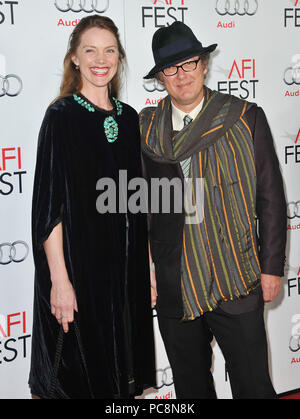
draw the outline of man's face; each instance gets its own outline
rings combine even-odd
[[[194,109],[201,101],[204,94],[203,89],[205,76],[207,72],[207,69],[200,60],[195,70],[190,72],[186,72],[181,68],[179,68],[177,74],[170,76],[165,76],[163,72],[159,72],[159,79],[161,80],[169,94],[174,105],[181,110],[187,113]],[[194,57],[183,61],[176,65],[181,65],[187,62],[198,60],[199,56]]]

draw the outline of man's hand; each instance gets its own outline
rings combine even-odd
[[[151,304],[152,308],[155,307],[156,303],[157,295],[156,285],[155,268],[153,262],[150,267],[150,277],[151,295]]]
[[[281,278],[277,276],[266,274],[261,274],[261,284],[263,292],[263,297],[265,302],[270,302],[274,300],[278,295],[281,289],[281,283],[282,285]]]
[[[155,270],[151,270],[153,271],[150,271],[150,275],[151,293],[151,301],[152,307],[155,307],[157,298],[156,278],[155,274]]]
[[[149,263],[150,269],[150,276],[151,296],[151,302],[152,308],[154,308],[156,304],[157,297],[156,278],[155,270],[155,266],[153,262],[151,252],[150,243],[148,240]]]

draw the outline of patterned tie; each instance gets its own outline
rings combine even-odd
[[[191,161],[191,157],[189,157],[189,158],[181,162],[180,162],[184,177],[187,178],[189,177],[189,173]],[[185,127],[191,123],[193,119],[188,115],[187,115],[183,118],[184,124]]]

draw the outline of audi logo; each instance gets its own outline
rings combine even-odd
[[[152,92],[157,91],[161,92],[165,91],[165,89],[163,85],[156,79],[154,78],[155,79],[145,80],[143,85],[144,89],[148,92]]]
[[[0,75],[0,97],[2,97],[6,95],[10,97],[14,97],[19,95],[22,91],[23,85],[22,81],[20,77],[14,74],[9,74],[5,76]]]
[[[157,385],[155,388],[158,390],[165,386],[169,386],[173,385],[173,376],[172,371],[170,366],[167,367],[163,369],[159,369],[156,371],[157,379]]]
[[[23,241],[16,241],[12,243],[4,243],[0,244],[0,265],[7,265],[13,262],[18,263],[23,262],[27,257],[29,253],[29,246]]]
[[[300,218],[300,201],[296,201],[298,202],[292,202],[288,203],[287,208],[287,216],[289,219]]]
[[[55,0],[55,5],[58,10],[62,12],[66,12],[71,11],[76,13],[83,12],[90,13],[94,12],[99,13],[103,13],[107,11],[109,7],[109,0]]]
[[[291,336],[289,344],[289,349],[294,353],[299,351],[300,349],[300,335],[294,335],[296,336]]]
[[[258,9],[258,0],[217,0],[215,9],[218,14],[222,16],[228,15],[232,16],[236,15],[243,16],[245,15],[252,16],[256,14]]]
[[[298,67],[290,67],[285,70],[284,77],[284,82],[288,85],[294,85],[292,84],[300,85],[300,66]]]

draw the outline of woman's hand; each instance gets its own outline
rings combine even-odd
[[[69,323],[72,323],[74,320],[74,310],[78,312],[77,302],[74,290],[72,285],[68,278],[67,271],[62,274],[51,278],[52,284],[51,294],[50,296],[51,312],[56,318],[59,324],[62,324],[64,332],[67,333],[69,330]]]
[[[47,240],[44,243],[44,247],[48,263],[52,285],[50,297],[51,312],[56,318],[59,323],[63,325],[63,329],[66,334],[69,330],[68,324],[74,321],[74,310],[78,311],[75,293],[69,278],[64,258],[63,245],[63,233],[62,224],[60,221],[53,229]]]

